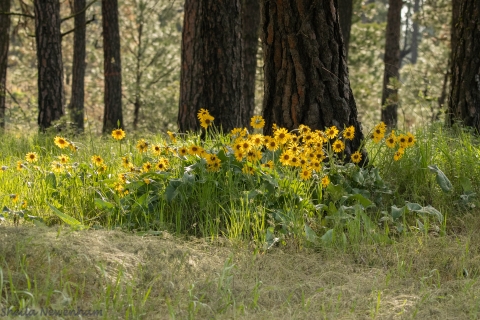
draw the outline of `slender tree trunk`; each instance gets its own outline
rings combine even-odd
[[[355,137],[353,141],[347,141],[345,151],[348,160],[350,154],[359,149],[363,136],[360,123],[357,118],[357,108],[350,86],[347,66],[335,0],[262,0],[263,29],[262,35],[264,58],[264,74],[265,72],[263,111],[265,122],[264,134],[272,135],[272,124],[292,130],[298,128],[300,124],[308,125],[310,128],[323,130],[327,127],[334,125],[342,129],[346,126],[355,126]]]
[[[414,15],[412,29],[411,54],[411,62],[412,64],[416,64],[418,57],[419,34],[419,32],[418,15],[420,11],[420,0],[414,0],[414,6],[413,11]]]
[[[474,127],[480,135],[480,2],[476,0],[453,1],[454,6],[453,11],[458,19],[452,20],[455,38],[452,36],[452,43],[453,57],[451,71],[452,78],[449,104],[447,114],[447,120],[451,125],[456,120],[460,120],[464,125]]]
[[[387,16],[386,41],[385,45],[384,66],[385,64],[383,83],[382,103],[381,120],[389,127],[394,129],[397,125],[398,117],[397,113],[398,105],[398,89],[389,87],[391,86],[390,79],[392,78],[399,79],[400,57],[400,42],[401,20],[401,11],[403,3],[402,0],[390,0]]]
[[[72,87],[71,100],[69,106],[71,117],[77,131],[82,133],[84,129],[84,92],[85,72],[86,64],[85,60],[86,56],[86,15],[83,11],[86,5],[86,0],[74,0],[74,13],[80,13],[75,16],[74,29],[75,27],[74,36],[73,61],[72,70],[73,75],[72,78]]]
[[[38,98],[39,110],[38,123],[39,127],[42,131],[51,126],[53,121],[60,119],[64,115],[63,96],[63,68],[61,44],[60,15],[60,7],[59,0],[34,0],[35,20],[35,31],[37,51],[38,83]]]
[[[120,42],[118,16],[118,0],[102,0],[102,15],[103,37],[104,61],[104,103],[105,107],[104,112],[103,132],[107,133],[116,128],[118,123],[123,128],[122,99],[122,86],[121,67]]]
[[[136,62],[136,67],[135,74],[136,72],[135,89],[134,114],[133,125],[133,129],[137,130],[138,126],[139,116],[140,109],[142,105],[141,100],[141,83],[142,79],[141,64],[143,57],[144,48],[143,47],[143,35],[144,11],[146,7],[142,1],[139,7],[140,15],[137,19],[137,32],[138,40],[137,52],[135,56]]]
[[[222,127],[225,132],[237,127],[248,125],[249,120],[246,115],[243,93],[243,74],[241,14],[240,0],[219,1],[213,0],[186,0],[185,5],[182,41],[180,95],[178,122],[179,130],[183,132],[196,130],[200,128],[196,113],[202,108],[207,109],[215,119],[214,124],[218,127]]]
[[[5,103],[6,91],[6,81],[8,61],[9,39],[10,17],[9,15],[0,15],[0,130],[3,130],[5,127],[5,115],[6,107]],[[0,12],[10,12],[10,0],[0,0]]]
[[[243,88],[245,108],[245,114],[241,118],[250,118],[253,116],[255,107],[255,86],[257,62],[257,54],[259,43],[260,17],[260,5],[259,0],[242,0],[242,28],[244,44],[243,50],[244,68],[244,84]]]
[[[345,51],[348,60],[348,56],[349,42],[352,22],[353,6],[353,0],[338,0],[338,8],[339,20],[343,38]]]

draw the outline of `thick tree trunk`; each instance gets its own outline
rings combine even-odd
[[[414,6],[413,10],[414,16],[412,28],[412,32],[411,51],[411,62],[412,64],[416,64],[418,57],[419,34],[418,13],[419,15],[420,7],[420,0],[414,0]]]
[[[454,1],[454,6],[460,4],[460,7],[453,7],[454,17],[456,12],[461,19],[454,20],[452,28],[456,29],[452,33],[456,37],[451,42],[457,46],[452,47],[453,57],[451,72],[452,78],[449,104],[447,114],[447,120],[451,125],[456,120],[460,120],[465,125],[473,127],[480,133],[480,2],[477,0],[464,0],[459,3]]]
[[[257,62],[257,56],[260,25],[260,5],[259,0],[242,0],[242,28],[244,44],[243,50],[244,68],[244,84],[243,88],[245,108],[245,114],[242,118],[250,118],[253,116],[255,107],[255,86]]]
[[[402,0],[390,0],[387,16],[386,41],[385,45],[384,64],[385,65],[383,83],[382,102],[381,120],[390,128],[395,128],[397,125],[398,117],[397,113],[398,105],[398,89],[394,87],[389,89],[391,78],[399,79],[399,71],[401,59],[400,56],[400,42],[401,20]]]
[[[272,135],[272,124],[292,130],[298,128],[300,124],[308,125],[310,128],[323,130],[327,127],[334,125],[341,129],[351,125],[355,128],[355,140],[347,142],[345,151],[348,160],[350,154],[358,149],[363,138],[360,124],[357,119],[357,108],[349,83],[348,71],[335,0],[331,0],[262,0],[263,29],[262,38],[263,43],[265,80],[264,85],[264,99],[263,103],[265,123],[264,134]]]
[[[86,53],[86,16],[85,12],[81,12],[86,7],[86,0],[74,0],[74,13],[79,13],[75,16],[74,29],[75,27],[74,36],[73,61],[72,70],[72,87],[71,100],[69,106],[70,115],[75,127],[78,132],[83,132],[84,128],[84,95],[85,69],[86,65],[85,61]]]
[[[6,107],[5,103],[6,91],[6,80],[8,60],[9,39],[10,15],[1,15],[0,13],[0,130],[3,130],[5,127],[5,115]],[[0,0],[0,12],[10,12],[10,0]]]
[[[338,0],[338,6],[339,20],[343,38],[345,51],[348,60],[348,55],[349,41],[352,21],[353,7],[353,0]]]
[[[116,128],[118,122],[122,128],[123,126],[122,99],[122,85],[121,68],[120,45],[119,27],[118,18],[118,0],[102,0],[102,15],[103,37],[104,61],[104,113],[103,132],[107,133]]]
[[[207,109],[215,119],[214,124],[218,127],[222,127],[225,132],[237,127],[247,126],[249,121],[243,98],[243,74],[241,14],[240,0],[219,1],[211,0],[186,0],[185,5],[182,41],[180,95],[178,122],[179,130],[183,132],[196,130],[200,127],[197,118],[197,113],[200,108]]]
[[[38,98],[39,110],[38,123],[39,127],[42,131],[51,126],[53,121],[60,119],[64,115],[63,96],[63,67],[61,46],[60,13],[60,9],[59,0],[34,0],[35,20],[35,31],[37,51],[38,83]]]

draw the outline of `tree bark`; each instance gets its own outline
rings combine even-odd
[[[351,29],[353,9],[353,0],[338,0],[338,8],[339,20],[342,33],[343,40],[344,42],[345,54],[348,60],[348,56],[349,42]]]
[[[85,72],[86,64],[85,60],[86,56],[86,15],[85,11],[81,12],[86,7],[86,0],[74,0],[74,13],[78,13],[74,19],[74,46],[73,50],[72,79],[72,87],[71,100],[69,106],[70,115],[75,127],[78,132],[83,132],[84,128],[84,94]]]
[[[260,4],[258,0],[242,0],[242,29],[244,45],[243,47],[244,71],[244,84],[243,88],[245,108],[245,113],[244,118],[250,118],[254,115],[255,105],[255,88],[257,61],[257,54],[259,43],[260,17]]]
[[[381,120],[390,128],[395,128],[397,125],[398,117],[397,113],[398,105],[398,89],[395,87],[391,88],[390,78],[399,79],[399,71],[401,59],[400,56],[400,42],[401,20],[402,0],[389,0],[389,6],[387,16],[386,38],[384,60],[385,69],[384,70],[383,84],[382,101]]]
[[[6,81],[8,61],[9,39],[10,17],[9,15],[0,15],[0,130],[3,130],[5,127],[5,115],[6,107],[5,103],[6,91]],[[0,12],[10,12],[10,0],[2,0],[0,3]]]
[[[352,125],[355,129],[355,137],[353,141],[347,141],[345,151],[348,160],[351,153],[359,149],[363,136],[360,123],[357,118],[357,109],[350,85],[344,47],[339,22],[336,0],[263,0],[262,4],[263,26],[262,39],[263,43],[265,80],[264,87],[263,115],[265,120],[264,134],[272,135],[272,124],[291,130],[298,128],[300,124],[308,125],[310,128],[323,130],[327,127],[334,125],[340,128]]]
[[[35,19],[35,32],[37,51],[38,83],[38,101],[39,107],[38,124],[41,131],[51,127],[53,121],[60,119],[64,115],[63,96],[63,68],[61,44],[60,15],[60,7],[59,0],[37,0],[34,1]]]
[[[247,126],[249,121],[248,114],[245,107],[243,93],[243,73],[241,11],[240,0],[219,1],[211,0],[186,0],[185,4],[182,40],[180,94],[178,124],[180,132],[194,131],[200,128],[196,113],[202,108],[207,109],[215,119],[214,124],[225,132],[237,127]]]
[[[460,120],[464,125],[473,127],[480,135],[480,2],[477,0],[464,0],[462,1],[453,1],[454,6],[461,5],[458,7],[454,7],[453,12],[458,14],[458,20],[452,20],[455,38],[454,40],[452,36],[452,43],[456,47],[452,47],[453,57],[451,72],[452,77],[449,104],[447,114],[447,120],[450,125],[456,120]]]
[[[104,60],[104,113],[103,132],[107,133],[118,127],[123,127],[122,98],[121,56],[120,55],[120,42],[118,16],[118,0],[102,0],[102,16],[103,38]]]

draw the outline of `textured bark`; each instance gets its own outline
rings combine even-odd
[[[38,124],[41,131],[51,126],[53,121],[60,119],[64,115],[63,96],[63,68],[61,44],[60,15],[60,9],[59,0],[34,0],[35,20],[35,30],[37,53],[38,81],[38,99],[39,109]]]
[[[9,39],[10,15],[0,15],[0,130],[5,129],[5,113],[6,107],[5,103],[6,87],[6,80],[8,59]],[[10,12],[10,0],[0,0],[0,12]]]
[[[414,0],[414,6],[413,10],[414,16],[412,28],[412,32],[411,51],[411,63],[414,64],[416,63],[418,58],[419,32],[418,16],[420,9],[420,0]]]
[[[225,132],[237,127],[246,126],[249,122],[243,98],[243,74],[241,14],[240,0],[219,1],[213,0],[186,0],[185,4],[182,43],[180,94],[178,121],[179,130],[183,132],[196,130],[200,127],[197,118],[197,113],[200,108],[207,109],[215,119],[214,124],[218,127],[222,127]]]
[[[459,20],[453,26],[456,39],[452,39],[452,43],[456,43],[456,47],[452,47],[453,53],[453,58],[451,70],[451,74],[452,78],[447,120],[451,125],[456,120],[460,120],[464,125],[474,127],[480,134],[480,2],[477,0],[464,0],[460,2],[454,1],[454,5],[460,4],[460,7],[454,7],[453,11],[458,13]]]
[[[311,128],[323,130],[328,126],[334,125],[340,128],[353,125],[356,131],[354,141],[347,141],[345,152],[348,157],[359,148],[363,136],[360,123],[357,118],[357,108],[350,86],[347,66],[335,0],[263,0],[262,4],[263,26],[262,39],[263,43],[265,80],[264,87],[263,115],[265,119],[264,135],[272,135],[272,124],[289,129],[296,129],[301,124],[307,125]]]
[[[260,14],[260,4],[258,0],[242,0],[242,26],[243,40],[244,78],[244,84],[243,88],[245,108],[245,118],[250,118],[254,115],[255,103],[255,86],[257,62],[257,54],[259,42]]]
[[[350,34],[352,21],[353,7],[353,0],[338,0],[338,6],[339,20],[343,39],[346,56],[348,59],[348,53]]]
[[[82,12],[75,16],[74,29],[74,46],[73,50],[72,81],[72,87],[71,100],[69,105],[69,109],[72,121],[74,124],[77,131],[83,132],[84,128],[84,97],[85,69],[86,65],[85,61],[86,53],[86,16],[85,11],[81,12],[86,6],[86,0],[74,0],[74,13]]]
[[[397,113],[398,105],[398,90],[395,88],[389,88],[390,78],[394,78],[399,79],[399,71],[401,59],[400,56],[400,42],[401,20],[402,0],[389,0],[389,6],[387,16],[386,38],[384,60],[384,66],[385,64],[383,83],[382,102],[381,120],[390,128],[396,128],[398,117]]]
[[[120,127],[123,127],[122,98],[122,85],[121,68],[120,45],[119,27],[118,18],[118,0],[102,0],[102,16],[103,38],[104,60],[104,115],[103,132],[107,133],[118,127],[116,123],[120,123]]]

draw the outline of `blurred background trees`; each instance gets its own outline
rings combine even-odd
[[[462,45],[470,45],[472,53],[478,53],[478,35],[468,33],[472,28],[467,21],[478,21],[478,5],[476,0],[406,0],[401,3],[399,37],[393,42],[398,43],[398,72],[385,70],[386,58],[391,54],[386,47],[389,0],[338,0],[338,6],[343,41],[347,46],[350,83],[363,127],[368,128],[381,119],[382,110],[388,105],[382,97],[384,91],[383,78],[397,80],[386,84],[387,90],[395,90],[396,126],[405,129],[435,121],[445,121],[445,112],[449,113],[448,124],[459,119],[470,125],[475,125],[478,114],[475,103],[478,99],[478,66],[464,64],[468,61],[476,62],[479,54],[470,58],[460,55]],[[102,28],[102,1],[72,0],[59,2],[61,49],[54,55],[61,55],[62,82],[54,86],[62,97],[60,106],[55,102],[51,120],[40,120],[39,116],[44,108],[37,81],[42,66],[37,70],[37,52],[43,49],[34,41],[38,36],[35,28],[36,14],[34,4],[41,3],[42,7],[55,0],[44,1],[4,0],[0,9],[0,124],[4,123],[7,130],[33,130],[51,125],[55,128],[85,128],[87,132],[102,133],[104,122],[104,68]],[[177,129],[180,99],[181,50],[184,9],[184,0],[118,0],[118,17],[121,58],[108,59],[110,64],[115,61],[121,68],[121,92],[121,99],[111,104],[115,108],[121,108],[122,125],[126,130],[149,131],[154,132]],[[247,102],[246,115],[252,113],[251,101],[255,101],[255,114],[262,111],[263,85],[263,62],[258,30],[258,1],[239,0],[243,50],[242,57],[243,71],[242,98],[235,98]],[[458,70],[469,69],[468,91],[461,89]],[[82,59],[80,46],[82,29],[81,25],[85,26],[85,57]],[[5,93],[2,93],[2,82],[5,77],[1,67],[7,64]],[[80,78],[84,78],[83,112],[81,110],[81,82]],[[117,126],[117,120],[110,121],[108,128]],[[454,97],[471,97],[463,102]],[[83,59],[85,76],[80,75]],[[80,7],[87,7],[81,14],[77,14]],[[470,44],[459,39],[473,39]],[[6,29],[9,41],[4,40]],[[227,94],[218,89],[218,95]],[[112,0],[103,0],[108,5]],[[252,90],[257,95],[252,98]],[[217,107],[204,105],[210,109]],[[1,105],[4,98],[5,108]]]

